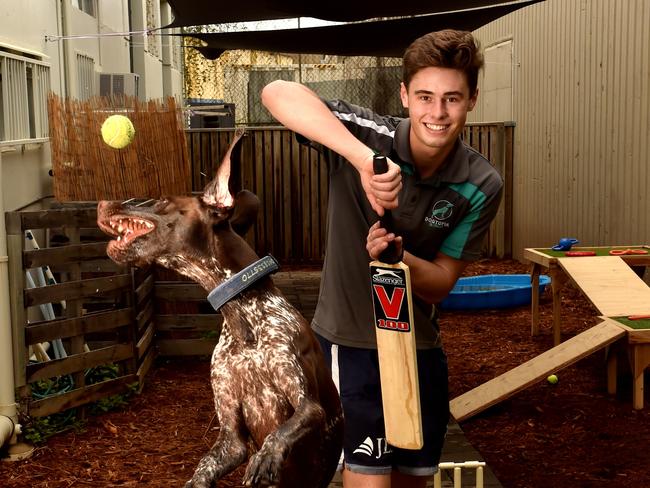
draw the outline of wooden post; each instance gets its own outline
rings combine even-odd
[[[73,299],[71,300],[66,300],[66,317],[73,318],[82,316],[82,303],[80,299]],[[75,355],[84,353],[85,337],[82,335],[70,337],[70,349],[71,354]],[[76,245],[80,243],[79,228],[75,227],[65,227],[64,230],[69,239],[69,245]],[[81,281],[81,274],[80,263],[71,263],[67,277],[67,281]],[[74,383],[76,389],[82,389],[85,385],[85,378],[84,371],[78,371],[73,374]],[[85,417],[85,409],[81,409],[81,418]]]
[[[643,409],[644,403],[644,372],[646,367],[650,365],[650,344],[630,344],[631,351],[630,354],[632,358],[633,366],[633,408],[638,410]]]
[[[551,278],[551,282],[553,301],[553,331],[554,345],[556,346],[561,343],[561,291],[567,279],[566,275],[560,267],[555,264],[552,264],[549,269]]]
[[[606,349],[607,365],[607,392],[611,395],[615,395],[617,390],[618,360],[618,356],[620,352],[618,347],[616,343]]]
[[[504,125],[504,138],[503,142],[504,150],[504,192],[503,196],[504,212],[504,256],[511,257],[513,254],[512,244],[513,236],[513,199],[514,169],[514,134],[515,122],[506,122]]]
[[[495,130],[485,128],[490,131],[490,142],[489,157],[491,162],[505,181],[506,177],[505,158],[505,129],[503,124],[498,124]],[[489,253],[503,259],[505,253],[505,211],[506,203],[503,195],[498,210],[491,227],[491,235]],[[505,186],[503,192],[505,196]]]
[[[539,287],[540,265],[536,263],[532,263],[531,270],[531,285],[532,289],[531,302],[531,313],[532,317],[531,330],[531,335],[535,336],[539,334]]]

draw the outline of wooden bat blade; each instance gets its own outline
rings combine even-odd
[[[403,263],[387,264],[374,260],[370,265],[374,311],[385,427],[387,442],[393,446],[408,449],[420,449],[423,445],[423,439],[415,338],[409,268]]]

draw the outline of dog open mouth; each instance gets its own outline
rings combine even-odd
[[[111,217],[108,221],[103,223],[104,230],[112,236],[117,238],[113,242],[115,246],[124,249],[135,239],[151,232],[155,229],[155,224],[145,219],[118,215]]]

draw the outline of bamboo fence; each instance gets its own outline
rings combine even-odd
[[[180,109],[173,98],[143,102],[131,97],[120,98],[117,102],[105,97],[97,97],[83,101],[61,98],[53,93],[48,96],[48,107],[52,160],[54,197],[59,201],[90,201],[135,198],[155,198],[165,195],[189,194],[191,190],[190,168]],[[128,116],[136,129],[133,142],[123,149],[113,149],[102,141],[100,130],[102,124],[107,117],[114,114],[120,114]]]

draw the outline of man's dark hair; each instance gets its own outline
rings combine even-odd
[[[430,33],[418,38],[407,48],[403,57],[403,82],[407,88],[414,75],[422,69],[429,67],[436,67],[458,69],[465,73],[471,97],[477,92],[478,74],[484,63],[479,43],[470,32],[448,29]]]

